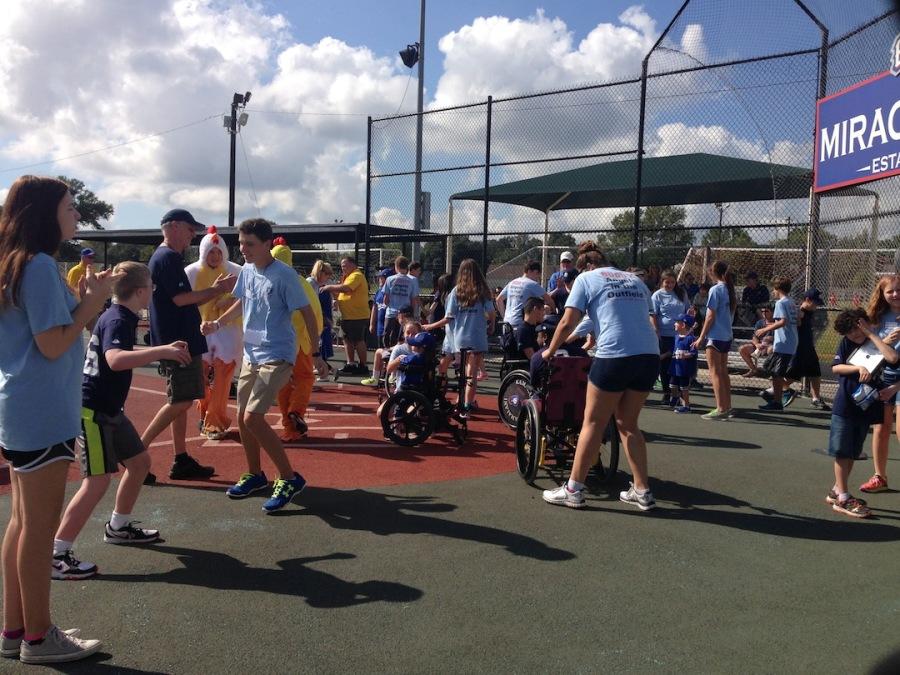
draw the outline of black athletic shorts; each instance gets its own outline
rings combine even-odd
[[[0,448],[0,452],[3,456],[12,466],[14,471],[25,473],[34,471],[56,461],[74,461],[76,439],[72,439],[55,444],[45,448],[33,451],[16,451]]]
[[[369,319],[358,319],[354,320],[346,319],[341,319],[341,328],[343,332],[345,340],[355,345],[360,342],[364,342],[366,338],[366,333],[369,323]]]
[[[627,390],[646,392],[651,391],[657,379],[659,372],[659,356],[655,354],[644,354],[631,356],[614,358],[595,358],[590,370],[589,377],[590,381],[602,391],[611,392],[621,392]]]

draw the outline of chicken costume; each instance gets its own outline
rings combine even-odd
[[[209,351],[203,355],[206,386],[204,399],[198,403],[202,426],[200,432],[213,440],[219,440],[226,434],[232,422],[227,408],[233,373],[242,356],[242,325],[240,315],[232,321],[221,325],[218,331],[206,337]],[[202,239],[199,246],[200,260],[186,267],[185,271],[193,290],[203,290],[211,287],[221,274],[239,275],[241,266],[229,261],[228,249],[222,237],[218,235],[215,226],[210,226],[207,233]],[[235,297],[229,292],[199,306],[202,321],[216,321],[235,301]],[[222,262],[215,268],[208,266],[208,256],[215,248],[222,252]]]
[[[317,293],[312,286],[302,275],[298,275],[298,282],[301,286],[315,315],[317,332],[317,336],[309,336],[304,319],[299,311],[292,312],[292,321],[297,343],[297,354],[291,380],[281,390],[277,396],[284,429],[282,440],[289,442],[300,440],[306,432],[305,416],[315,381],[314,360],[312,354],[317,351],[319,344],[318,338],[323,328],[323,317]],[[292,250],[287,246],[283,237],[275,237],[272,252],[273,257],[292,267]]]

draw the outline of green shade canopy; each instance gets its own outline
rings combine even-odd
[[[642,172],[642,206],[648,206],[759,201],[808,197],[813,175],[810,169],[717,155],[696,153],[663,157],[644,157]],[[493,186],[489,190],[489,201],[519,205],[543,211],[554,210],[635,206],[637,159],[599,164]],[[450,199],[484,201],[484,188],[455,194]]]

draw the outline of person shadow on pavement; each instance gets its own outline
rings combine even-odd
[[[544,561],[564,561],[573,559],[575,554],[567,550],[551,547],[533,537],[492,527],[434,517],[428,514],[454,511],[456,507],[451,504],[434,502],[432,497],[410,497],[389,495],[365,490],[339,490],[324,488],[309,488],[303,492],[302,500],[303,510],[287,509],[273,513],[272,517],[316,516],[335,529],[364,531],[383,536],[398,534],[423,534],[482,543],[503,547],[512,554]]]
[[[164,572],[148,574],[101,574],[95,578],[100,581],[118,581],[178,584],[202,587],[225,591],[239,590],[258,591],[302,597],[310,607],[327,609],[353,606],[373,602],[412,602],[421,598],[423,593],[420,589],[394,582],[371,580],[357,583],[346,581],[334,575],[312,568],[312,564],[355,559],[354,554],[339,552],[324,555],[284,560],[276,563],[280,569],[256,568],[224,553],[181,547],[160,545],[151,547],[153,551],[175,555],[183,566]]]

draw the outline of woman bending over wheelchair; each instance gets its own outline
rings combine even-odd
[[[488,350],[487,335],[493,332],[494,324],[494,304],[490,289],[480,268],[473,259],[466,259],[461,262],[457,275],[457,283],[447,298],[446,309],[444,318],[434,323],[426,325],[423,329],[430,331],[447,326],[448,338],[447,343],[451,344],[453,352],[457,354],[464,350],[470,351],[468,361],[464,366],[466,370],[466,384],[460,407],[461,413],[466,414],[472,410],[477,388],[477,375],[483,364],[484,353]]]
[[[591,241],[579,246],[578,269],[590,269],[576,277],[562,318],[549,346],[543,353],[545,361],[551,359],[585,314],[589,314],[595,328],[596,354],[589,376],[583,425],[577,441],[576,454],[568,482],[556,489],[544,491],[543,497],[548,503],[580,508],[585,505],[583,491],[585,478],[596,460],[610,416],[614,415],[620,437],[625,448],[633,479],[629,489],[620,493],[620,500],[646,510],[654,508],[656,504],[648,485],[646,443],[638,427],[638,417],[658,375],[659,347],[656,332],[648,317],[653,310],[649,289],[636,275],[611,267],[602,252]]]

